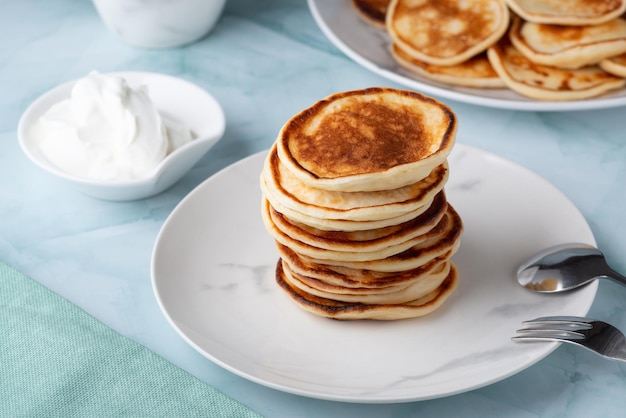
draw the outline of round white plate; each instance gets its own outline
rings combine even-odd
[[[558,111],[606,108],[626,105],[626,89],[621,89],[594,99],[563,102],[547,101],[536,101],[518,94],[508,89],[485,89],[454,87],[432,81],[413,74],[396,64],[388,49],[391,41],[383,29],[378,29],[364,22],[357,14],[349,0],[308,0],[309,7],[316,22],[327,38],[341,51],[356,62],[371,71],[400,84],[427,94],[437,95],[443,98],[473,104],[497,108],[536,111]]]
[[[524,320],[546,315],[586,315],[594,299],[598,282],[569,294],[534,294],[518,285],[514,277],[518,265],[527,257],[548,246],[573,241],[596,245],[593,235],[583,216],[561,192],[531,171],[495,155],[458,143],[449,159],[451,174],[446,189],[448,199],[464,219],[465,229],[459,252],[453,258],[460,271],[460,286],[443,307],[426,317],[397,321],[337,321],[311,315],[294,304],[274,283],[274,267],[278,257],[272,238],[265,231],[260,214],[259,176],[266,153],[256,154],[230,166],[202,183],[179,204],[164,224],[155,244],[152,259],[152,282],[158,302],[173,327],[194,348],[214,362],[247,379],[283,391],[316,398],[366,403],[413,401],[445,396],[477,388],[501,380],[535,363],[558,347],[555,343],[514,343],[510,339]]]

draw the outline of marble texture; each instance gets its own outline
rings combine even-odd
[[[157,234],[170,212],[192,189],[220,169],[271,144],[282,124],[293,114],[329,93],[374,85],[397,86],[352,62],[330,43],[315,24],[304,0],[229,0],[211,35],[184,48],[157,51],[135,48],[123,43],[106,29],[92,3],[86,0],[59,0],[52,5],[42,0],[0,3],[0,190],[0,259],[72,301],[98,319],[268,417],[408,417],[412,416],[541,417],[621,417],[626,409],[626,366],[571,346],[562,346],[536,365],[498,383],[477,390],[440,399],[410,403],[365,405],[311,399],[274,390],[241,378],[202,357],[176,334],[159,310],[150,283],[150,257]],[[20,151],[15,133],[20,115],[35,98],[56,85],[93,71],[151,71],[182,77],[207,89],[223,106],[227,121],[226,135],[176,186],[157,196],[136,202],[105,202],[83,195],[33,166]],[[613,268],[626,273],[626,107],[601,110],[543,113],[492,109],[448,101],[459,118],[458,142],[483,148],[524,165],[554,184],[575,204],[588,221],[598,243]],[[612,323],[626,330],[626,288],[603,280],[589,315]]]

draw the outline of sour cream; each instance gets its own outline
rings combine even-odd
[[[77,81],[72,89],[70,98],[55,104],[40,117],[30,134],[44,156],[58,168],[72,175],[85,179],[109,181],[139,179],[149,176],[169,153],[193,139],[191,131],[164,119],[151,101],[146,85],[133,89],[122,77],[92,72],[87,76]]]

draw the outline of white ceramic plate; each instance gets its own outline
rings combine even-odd
[[[50,90],[39,97],[25,110],[18,124],[18,141],[23,151],[30,160],[45,171],[69,183],[83,193],[106,200],[132,200],[145,198],[162,192],[182,178],[221,138],[225,130],[225,118],[223,110],[217,100],[201,87],[181,78],[163,74],[146,72],[115,72],[106,74],[122,76],[132,88],[147,86],[151,100],[164,119],[192,130],[196,136],[194,140],[177,149],[165,157],[152,173],[143,178],[130,180],[108,181],[85,179],[70,174],[50,162],[40,150],[29,133],[30,128],[51,106],[63,100],[70,98],[72,89],[77,80],[66,82]]]
[[[375,28],[361,20],[348,0],[308,0],[309,7],[316,22],[327,38],[341,51],[360,65],[388,79],[426,94],[437,95],[442,98],[479,105],[498,108],[535,111],[558,111],[606,108],[626,105],[626,88],[594,99],[564,102],[544,101],[537,101],[525,97],[507,89],[480,89],[449,86],[412,74],[396,64],[388,49],[390,42],[384,30]]]
[[[426,317],[390,322],[364,321],[338,321],[317,317],[298,308],[275,284],[273,274],[278,256],[272,239],[265,231],[260,215],[259,175],[265,153],[256,154],[229,167],[202,183],[180,203],[163,225],[152,255],[152,282],[158,302],[173,327],[194,348],[214,362],[247,379],[283,391],[316,398],[356,402],[396,402],[428,399],[459,393],[499,381],[535,363],[558,347],[555,343],[514,343],[510,339],[524,320],[545,315],[586,315],[594,299],[598,282],[569,294],[548,295],[532,293],[517,284],[514,276],[517,266],[527,257],[548,246],[563,242],[576,241],[595,245],[594,237],[582,215],[564,195],[537,175],[509,161],[478,149],[458,144],[449,158],[451,175],[446,188],[448,199],[464,219],[465,231],[459,252],[453,257],[460,271],[460,286],[443,307]]]

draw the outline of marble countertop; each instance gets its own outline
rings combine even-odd
[[[92,3],[86,0],[60,0],[51,5],[41,0],[27,0],[0,4],[0,158],[0,259],[76,304],[101,321],[267,417],[383,417],[414,416],[619,417],[626,408],[626,363],[612,362],[573,346],[562,346],[534,366],[497,383],[473,391],[434,400],[393,404],[356,404],[312,399],[282,392],[245,380],[202,357],[178,336],[159,309],[150,283],[150,262],[153,245],[163,223],[182,198],[211,175],[246,156],[270,147],[283,123],[295,113],[330,93],[372,86],[401,87],[368,71],[346,57],[327,40],[315,23],[304,0],[229,0],[217,27],[207,38],[184,48],[160,50],[139,49],[125,44],[105,29]],[[226,113],[227,126],[224,138],[174,187],[155,197],[133,202],[107,202],[85,196],[33,166],[20,151],[16,136],[17,122],[28,105],[42,93],[65,81],[81,77],[92,71],[150,71],[178,76],[202,86],[217,98]],[[460,119],[457,141],[493,152],[531,169],[559,188],[583,214],[612,267],[626,273],[626,107],[570,112],[532,112],[493,109],[446,100]],[[626,288],[603,280],[589,315],[626,329]]]

